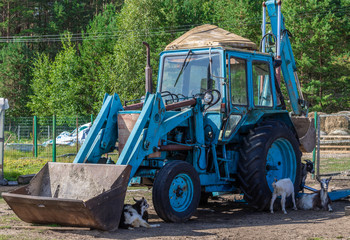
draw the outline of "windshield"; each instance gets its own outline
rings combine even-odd
[[[165,57],[163,63],[163,72],[161,86],[161,92],[170,92],[171,94],[175,94],[180,98],[192,97],[196,95],[204,93],[207,89],[215,89],[221,92],[220,83],[221,70],[220,57],[220,53],[211,53],[212,64],[211,65],[211,72],[210,70],[209,53],[203,54],[197,54],[190,51],[184,55],[168,56]]]

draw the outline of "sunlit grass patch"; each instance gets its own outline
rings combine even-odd
[[[21,222],[21,220],[14,214],[9,214],[7,215],[2,215],[1,218],[1,222],[2,224],[13,223]]]
[[[37,158],[34,157],[32,152],[25,152],[17,150],[6,150],[4,158],[4,177],[8,180],[17,180],[20,175],[35,174],[48,162],[52,161],[52,145],[45,148],[41,146],[38,149],[38,153],[39,153]],[[56,162],[73,162],[76,152],[76,147],[68,146],[57,146],[56,153]]]
[[[10,235],[6,235],[0,234],[0,240],[7,240],[12,239],[12,236]]]
[[[350,158],[339,158],[337,159],[331,158],[329,159],[321,159],[320,162],[320,171],[322,174],[327,173],[340,172],[345,171],[349,171],[350,169]]]
[[[7,160],[4,161],[4,177],[8,180],[17,180],[18,176],[23,175],[31,174],[35,174],[47,163],[47,159],[35,158],[22,158],[20,159],[13,159],[9,161]]]

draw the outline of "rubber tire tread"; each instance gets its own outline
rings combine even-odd
[[[186,162],[178,160],[176,160],[167,164],[161,168],[156,177],[153,184],[152,199],[155,210],[158,216],[167,222],[186,222],[194,213],[198,207],[201,193],[200,180],[198,174],[192,165]],[[169,189],[172,182],[175,177],[181,173],[186,174],[191,178],[193,185],[193,197],[192,201],[189,206],[185,211],[181,212],[175,212],[170,203],[169,196]]]
[[[286,138],[291,144],[295,153],[296,161],[296,173],[294,185],[294,189],[296,193],[300,190],[301,176],[301,152],[299,148],[299,143],[296,134],[283,122],[275,120],[267,120],[269,121],[264,121],[255,128],[251,130],[248,135],[244,138],[242,146],[240,150],[240,158],[238,162],[238,176],[240,187],[244,194],[244,198],[250,206],[258,210],[267,210],[272,196],[272,193],[267,183],[265,174],[266,164],[266,157],[269,149],[275,140],[279,138]]]

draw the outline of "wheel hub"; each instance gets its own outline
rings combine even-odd
[[[183,211],[188,207],[192,200],[193,196],[193,185],[192,181],[187,174],[180,174],[174,178],[170,187],[169,196],[170,203],[174,210],[179,212]]]
[[[180,187],[179,185],[178,187],[175,191],[174,189],[174,192],[177,198],[182,197],[182,196],[184,192],[185,191],[181,188]]]
[[[287,140],[280,138],[275,141],[270,148],[268,152],[266,164],[265,169],[266,169],[265,173],[267,181],[269,185],[271,192],[273,191],[272,183],[275,179],[279,180],[283,178],[290,178],[294,184],[295,178],[295,173],[296,169],[295,160],[295,156],[294,151],[291,144]]]

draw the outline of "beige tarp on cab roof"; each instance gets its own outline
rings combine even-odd
[[[256,44],[247,39],[213,25],[206,24],[201,26],[196,27],[182,35],[182,36],[170,43],[164,50],[189,49],[198,48],[215,47],[234,48],[238,48],[250,50],[256,50],[257,48]]]

